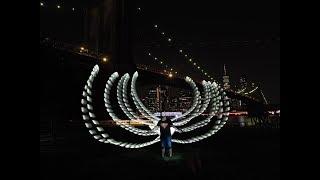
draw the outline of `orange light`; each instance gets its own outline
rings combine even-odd
[[[108,58],[107,57],[103,57],[102,60],[103,62],[107,62],[108,60]]]

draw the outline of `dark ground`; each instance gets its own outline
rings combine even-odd
[[[79,134],[78,138],[71,141],[60,140],[61,142],[54,145],[40,145],[40,179],[137,179],[157,179],[161,177],[167,177],[170,179],[184,179],[188,178],[205,179],[243,179],[247,180],[252,179],[258,180],[260,179],[271,180],[280,179],[280,129],[274,129],[224,128],[215,135],[203,141],[189,145],[174,144],[174,156],[168,160],[164,160],[160,158],[160,144],[158,143],[142,149],[126,149],[106,144],[95,143],[87,134]]]

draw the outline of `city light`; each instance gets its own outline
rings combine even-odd
[[[41,4],[39,5],[44,6],[44,3],[42,2],[39,3]]]
[[[60,7],[60,5],[57,5],[58,10]]]
[[[141,11],[141,8],[140,7],[136,8],[140,11]]]
[[[72,8],[72,11],[75,11],[75,8]]]
[[[182,51],[184,50],[179,50],[180,53],[184,52]]]
[[[156,28],[159,26],[155,25],[153,26]]]
[[[168,38],[168,41],[171,42],[171,38]]]
[[[192,59],[190,57],[189,62],[192,62]]]
[[[173,76],[173,74],[171,73],[169,73],[169,77],[172,78]]]
[[[166,33],[162,32],[161,34],[164,35]]]

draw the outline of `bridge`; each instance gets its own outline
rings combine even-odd
[[[143,72],[147,71],[155,74],[160,81],[160,78],[169,79],[164,76],[171,76],[170,83],[174,82],[178,79],[183,79],[187,76],[189,76],[199,83],[203,80],[207,80],[220,82],[220,77],[212,77],[210,70],[206,70],[205,64],[200,64],[194,60],[193,56],[185,46],[181,46],[181,42],[176,42],[175,37],[168,32],[164,30],[162,25],[154,22],[145,22],[154,33],[158,33],[158,38],[153,41],[160,41],[167,44],[173,50],[185,60],[185,66],[191,67],[198,71],[200,77],[193,77],[189,74],[181,74],[177,69],[179,68],[169,64],[163,58],[153,54],[151,49],[145,48],[143,53],[152,61],[153,65],[139,64],[135,64],[133,58],[132,52],[133,40],[133,35],[135,27],[135,20],[142,19],[147,15],[144,8],[141,8],[141,5],[134,1],[118,0],[98,0],[83,4],[79,3],[76,5],[71,3],[65,4],[63,8],[62,5],[50,4],[40,2],[41,10],[45,13],[51,9],[56,9],[57,12],[52,12],[58,14],[63,10],[65,14],[74,13],[82,19],[81,27],[83,28],[82,40],[82,44],[70,44],[63,42],[53,41],[47,37],[42,38],[42,42],[54,44],[54,48],[58,48],[70,52],[95,59],[103,65],[111,65],[113,70],[121,72],[132,72],[138,69]],[[237,103],[240,107],[243,103],[268,104],[268,101],[264,95],[261,87],[254,85],[252,86],[253,82],[244,84],[240,87],[230,87],[227,73],[223,77],[223,84],[229,96],[241,100]]]
[[[132,61],[133,67],[129,68],[133,71],[137,70],[143,74],[148,77],[145,82],[146,84],[150,83],[154,83],[154,79],[157,79],[158,82],[164,84],[184,88],[188,88],[184,82],[184,76],[176,72],[160,68],[159,67],[142,64],[134,64]],[[67,52],[88,58],[89,58],[94,62],[104,65],[109,61],[108,57],[102,54],[96,53],[83,47],[78,45],[74,45],[58,41],[55,41],[48,38],[40,39],[40,44],[45,46],[55,48]],[[229,96],[235,99],[241,100],[246,103],[263,104],[267,105],[268,103],[261,89],[257,86],[250,86],[248,82],[242,89],[233,89],[231,88],[225,89]],[[201,85],[201,79],[194,78],[195,82],[199,85]]]
[[[205,64],[200,64],[195,60],[190,52],[176,42],[175,37],[169,35],[169,33],[163,30],[161,24],[150,23],[150,27],[154,32],[159,34],[160,40],[168,45],[173,50],[185,60],[185,65],[193,68],[204,78],[192,77],[192,75],[180,73],[178,67],[171,66],[161,57],[157,56],[149,49],[145,49],[144,54],[152,61],[152,65],[142,64],[135,64],[132,52],[132,35],[134,27],[133,19],[142,16],[147,16],[139,6],[132,0],[102,0],[93,2],[89,6],[79,7],[71,6],[67,8],[65,6],[64,11],[79,13],[81,18],[83,18],[83,43],[76,44],[66,43],[44,35],[40,40],[40,47],[51,53],[54,51],[52,57],[42,57],[47,61],[53,60],[50,62],[43,62],[42,70],[47,72],[42,72],[53,80],[43,82],[50,92],[55,96],[54,89],[58,89],[61,97],[51,98],[52,101],[59,99],[62,107],[65,108],[62,112],[65,120],[73,120],[79,118],[78,111],[78,105],[84,80],[92,67],[98,63],[107,76],[116,71],[120,73],[132,73],[137,70],[143,79],[143,85],[156,83],[186,89],[190,89],[184,80],[185,76],[191,76],[199,86],[203,79],[207,81],[220,81],[217,77],[213,77],[210,71],[206,70]],[[238,103],[246,105],[240,110],[248,112],[249,115],[257,116],[261,116],[265,113],[268,102],[263,93],[261,87],[248,83],[238,88],[230,87],[227,73],[224,73],[222,84],[224,86],[228,96]],[[55,9],[62,9],[62,7],[49,7],[49,4],[40,4],[41,11],[47,11],[48,8]],[[63,74],[57,77],[53,75],[57,70]],[[68,107],[74,107],[74,111],[64,110]],[[60,86],[68,87],[67,90],[59,89]],[[102,102],[97,102],[101,108],[104,106]],[[55,81],[60,81],[53,87]],[[234,110],[237,110],[237,106],[233,106]],[[70,101],[65,100],[71,97]],[[48,73],[52,71],[52,75]],[[58,107],[51,107],[53,109]],[[42,32],[41,34],[47,34]]]

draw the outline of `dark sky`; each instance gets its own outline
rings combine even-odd
[[[238,82],[241,75],[246,75],[249,81],[260,84],[267,99],[272,103],[276,104],[280,103],[280,1],[265,0],[259,1],[250,1],[246,0],[238,1],[221,0],[219,1],[209,0],[188,1],[184,0],[136,0],[137,7],[141,7],[142,11],[134,17],[135,41],[134,53],[136,63],[156,65],[145,53],[150,50],[161,57],[166,59],[167,63],[178,69],[179,73],[193,77],[201,77],[198,72],[194,70],[193,66],[187,63],[185,59],[177,54],[175,50],[162,40],[160,35],[154,31],[153,24],[158,24],[160,28],[166,32],[171,34],[177,47],[188,51],[192,58],[212,75],[218,81],[222,81],[223,64],[227,64],[227,69],[232,83]],[[82,14],[78,11],[74,12],[70,11],[71,7],[80,7],[85,5],[89,1],[85,0],[83,2],[72,0],[67,1],[62,4],[63,8],[58,10],[54,7],[57,2],[52,0],[47,3],[49,7],[40,9],[40,31],[45,35],[58,37],[65,41],[76,44],[82,41]]]
[[[226,0],[222,1],[174,1],[170,0],[154,1],[140,0],[139,3],[143,14],[136,19],[138,39],[136,39],[137,47],[137,63],[147,64],[154,63],[149,57],[138,53],[150,50],[159,56],[167,60],[168,64],[178,68],[183,73],[193,76],[199,76],[198,72],[180,56],[163,40],[161,40],[161,36],[152,29],[152,24],[156,24],[165,31],[173,35],[176,44],[183,49],[186,49],[200,65],[206,69],[216,79],[222,81],[223,64],[227,64],[227,68],[232,84],[239,81],[240,76],[245,75],[249,81],[260,84],[267,99],[272,103],[280,103],[280,1],[230,1]]]

